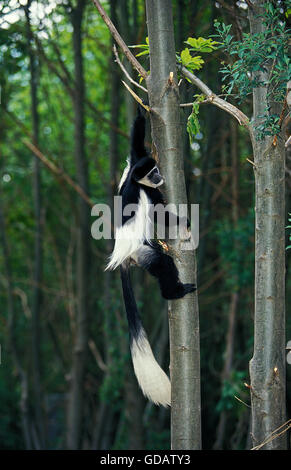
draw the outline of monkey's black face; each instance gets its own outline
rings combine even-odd
[[[143,179],[139,181],[140,184],[144,184],[145,185],[156,188],[156,187],[161,186],[164,182],[164,180],[160,173],[158,168],[155,166]]]
[[[164,179],[161,175],[154,159],[146,157],[140,160],[134,167],[133,171],[132,176],[137,183],[147,186],[151,187],[156,188],[164,183]]]

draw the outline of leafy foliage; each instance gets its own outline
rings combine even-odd
[[[282,17],[282,11],[279,3],[268,2],[264,3],[264,12],[259,16],[266,28],[260,33],[244,33],[241,41],[235,40],[231,31],[233,25],[226,25],[217,20],[214,24],[217,34],[213,37],[221,39],[220,47],[229,55],[229,62],[222,61],[222,67],[220,71],[223,75],[222,80],[224,84],[222,89],[227,95],[231,95],[240,102],[244,101],[249,94],[257,87],[267,87],[267,98],[271,98],[276,102],[283,103],[286,93],[286,86],[291,74],[291,65],[288,53],[288,40],[290,31]],[[279,115],[270,114],[270,104],[260,118],[260,122],[256,124],[257,138],[262,139],[266,136],[274,136],[280,132]]]
[[[209,53],[214,51],[217,47],[219,43],[210,39],[211,38],[206,39],[202,37],[196,38],[189,37],[185,43],[191,46],[190,51],[194,52]]]
[[[186,47],[181,53],[180,57],[181,59],[181,63],[190,70],[192,71],[201,69],[204,62],[204,60],[200,57],[202,56],[194,56],[196,57],[191,56],[190,50]]]
[[[210,39],[206,39],[201,37],[197,38],[188,37],[187,41],[184,42],[191,47],[182,50],[180,54],[176,54],[177,62],[192,71],[201,69],[204,63],[204,61],[201,56],[191,54],[199,52],[204,53],[209,53],[216,49],[218,44],[217,42]],[[143,49],[135,56],[137,57],[149,55],[149,41],[147,36],[145,44],[138,44],[129,46],[130,48],[134,48]]]
[[[217,47],[218,43],[210,38],[206,39],[202,37],[197,38],[188,37],[187,41],[183,41],[191,48],[186,48],[181,51],[181,53],[176,55],[178,63],[184,66],[192,72],[196,70],[200,70],[205,62],[200,55],[196,55],[198,52],[203,53],[209,53],[214,51]]]
[[[195,38],[191,37],[188,37],[187,41],[183,41],[191,47],[189,48],[187,47],[180,52],[182,53],[176,55],[178,64],[182,65],[192,72],[202,69],[204,61],[200,55],[194,55],[199,52],[202,53],[210,53],[214,51],[218,46],[218,42],[214,41],[210,38],[206,39],[202,37]],[[204,99],[204,95],[194,95],[195,101],[194,99],[192,111],[188,118],[187,125],[187,130],[191,144],[193,141],[193,137],[200,132],[199,114],[199,110],[200,104]],[[191,81],[186,78],[189,82]]]
[[[201,95],[197,94],[199,95],[194,95],[195,101],[194,99],[192,111],[188,118],[187,123],[187,131],[189,135],[190,140],[191,144],[193,141],[193,137],[198,134],[200,133],[199,111],[201,102],[204,101],[205,97],[202,93]]]

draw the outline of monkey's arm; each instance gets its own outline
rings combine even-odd
[[[155,189],[151,198],[154,206],[157,206],[154,212],[154,222],[159,226],[164,226],[167,228],[178,226],[180,228],[179,231],[181,238],[186,239],[190,238],[191,234],[190,229],[191,225],[189,220],[187,216],[180,216],[169,210],[161,192],[157,189]],[[159,217],[158,205],[162,205],[164,209],[161,213],[162,217]]]

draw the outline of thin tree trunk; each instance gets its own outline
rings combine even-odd
[[[118,142],[119,144],[118,134],[115,129],[118,128],[120,108],[120,76],[119,69],[116,64],[113,52],[110,67],[110,80],[111,84],[110,103],[110,110],[112,126],[109,135],[109,182],[107,185],[107,192],[108,204],[113,214],[113,198],[116,191],[116,174],[118,159]],[[114,273],[106,271],[104,275],[104,317],[103,321],[104,327],[105,361],[109,369],[105,374],[103,380],[107,380],[106,375],[111,373],[110,369],[110,365],[112,361],[111,345],[112,337],[111,333],[116,327],[116,321],[113,317],[112,304],[112,289],[114,289]],[[94,432],[96,435],[93,441],[94,448],[100,447],[104,441],[104,436],[102,434],[105,421],[107,426],[109,439],[111,431],[109,424],[113,422],[113,414],[111,414],[111,421],[107,423],[107,417],[109,410],[107,404],[100,406],[100,412],[96,419],[95,428]],[[110,12],[112,21],[118,28],[117,10],[118,0],[110,0]],[[110,239],[106,241],[107,249],[108,254],[113,250],[114,240]],[[113,46],[114,42],[112,37],[111,45]],[[104,420],[100,424],[97,420]]]
[[[4,270],[6,278],[7,288],[7,306],[8,316],[7,320],[8,334],[8,342],[12,357],[20,383],[21,396],[20,403],[21,422],[24,441],[26,450],[30,450],[33,449],[31,431],[31,418],[29,414],[28,391],[28,379],[26,371],[22,367],[16,345],[15,334],[15,309],[13,297],[13,283],[10,262],[9,252],[7,242],[4,218],[1,202],[1,197],[0,200],[0,242],[2,246],[4,265]]]
[[[41,448],[45,448],[45,437],[44,420],[42,404],[41,375],[41,334],[40,321],[41,315],[42,293],[40,287],[42,279],[42,266],[43,262],[42,243],[42,206],[41,183],[41,172],[39,159],[34,155],[33,193],[34,202],[35,228],[34,261],[33,288],[32,311],[32,358],[34,405],[36,429]],[[39,120],[37,90],[38,84],[38,77],[37,60],[33,50],[32,44],[33,40],[30,21],[30,1],[24,9],[26,18],[27,32],[27,39],[30,69],[30,85],[32,126],[33,144],[38,147],[39,131]]]
[[[277,145],[272,145],[273,138],[265,137],[263,141],[253,140],[254,152],[256,191],[255,290],[255,314],[254,353],[250,363],[252,414],[252,437],[254,446],[262,443],[273,431],[284,423],[286,418],[285,399],[285,161],[284,140],[282,133],[277,140]],[[253,90],[254,118],[255,125],[260,119],[260,115],[266,113],[266,109],[270,104],[270,114],[281,112],[278,103],[273,102],[272,97],[267,96],[268,91],[266,86],[260,86]],[[253,8],[249,9],[249,15],[251,30],[253,34],[263,31],[266,26],[259,15],[263,10],[264,0],[252,0]],[[286,433],[263,446],[263,450],[286,449]],[[257,72],[257,79],[264,81],[268,80],[269,70]],[[254,134],[256,138],[256,128]]]
[[[177,84],[175,49],[172,12],[172,2],[168,0],[146,0],[148,33],[150,48],[150,75],[147,80],[150,106],[157,112],[151,114],[152,134],[153,141],[158,153],[162,171],[166,181],[166,194],[168,202],[178,204],[187,204],[181,143],[182,137],[179,102],[179,90]],[[169,312],[170,334],[172,403],[171,418],[172,449],[200,449],[201,445],[200,404],[200,369],[199,346],[199,324],[197,295],[193,293],[186,296],[182,299],[170,302]],[[174,257],[182,282],[196,282],[196,263],[193,251],[180,251],[178,240],[175,244],[175,251],[179,255]],[[173,80],[170,79],[170,72],[173,72]]]
[[[87,348],[89,336],[88,329],[89,301],[89,243],[90,239],[89,226],[89,213],[88,206],[83,199],[78,198],[77,256],[76,278],[77,298],[77,309],[76,332],[74,340],[73,363],[71,377],[71,388],[69,396],[68,413],[67,446],[70,449],[77,449],[81,447],[82,435],[82,426],[84,402],[84,385],[86,368]],[[72,11],[71,16],[73,28],[73,41],[75,76],[75,84],[73,104],[74,108],[75,146],[75,159],[77,171],[77,182],[88,195],[88,174],[87,163],[85,153],[84,110],[84,90],[85,86],[84,81],[82,47],[82,22],[85,5],[85,0],[78,0],[76,8]]]
[[[231,374],[233,361],[235,340],[235,328],[239,295],[237,291],[235,291],[231,294],[228,321],[228,325],[226,339],[226,346],[224,366],[221,376],[222,380],[222,388],[224,385],[224,381],[229,379]],[[235,120],[231,118],[230,125],[231,130],[230,139],[230,147],[232,176],[231,191],[232,199],[232,216],[233,228],[236,229],[238,218],[238,197],[239,193],[238,178],[238,134],[237,130],[238,126]],[[221,449],[223,446],[227,420],[227,410],[222,410],[217,428],[216,439],[213,449]],[[236,242],[233,249],[236,251],[238,248]],[[238,283],[238,276],[236,276],[236,283]]]

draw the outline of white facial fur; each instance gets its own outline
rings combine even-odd
[[[154,171],[152,170],[157,169],[159,171],[157,167],[156,166],[147,173],[143,178],[138,181],[138,183],[146,186],[156,188],[160,186],[164,183],[164,178],[163,180],[162,176],[160,182],[156,184],[152,182],[149,178],[149,175]],[[160,177],[160,173],[158,173]]]

